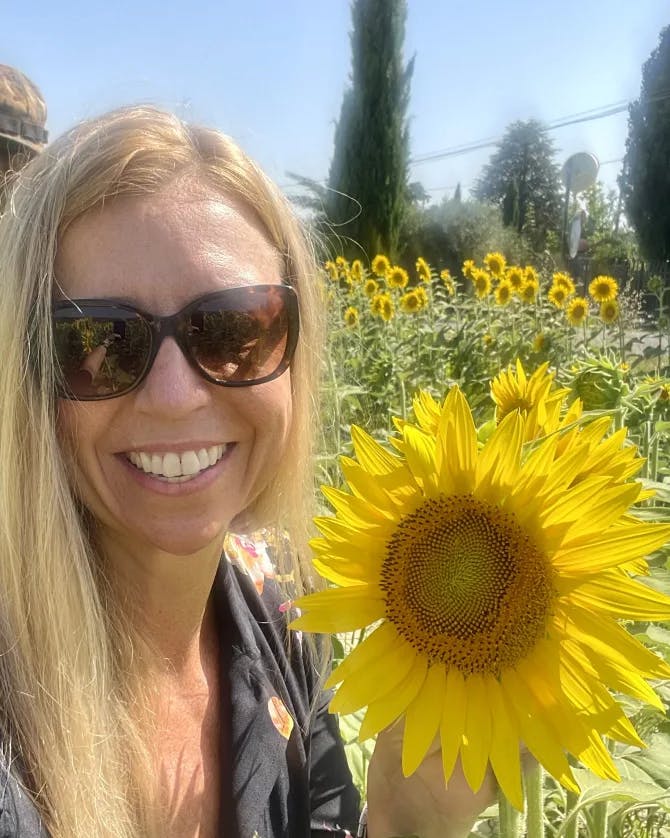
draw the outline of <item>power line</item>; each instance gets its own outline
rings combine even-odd
[[[617,102],[566,116],[554,120],[547,125],[547,130],[552,130],[576,124],[605,118],[627,110],[631,102],[627,100],[621,100]],[[418,155],[410,159],[410,165],[417,165],[451,157],[459,156],[474,151],[495,146],[500,143],[503,137],[489,138],[479,140],[437,151]],[[670,98],[670,89],[666,89],[645,100],[646,103],[661,101]]]

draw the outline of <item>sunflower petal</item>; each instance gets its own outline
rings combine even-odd
[[[420,765],[434,740],[440,726],[446,691],[446,674],[444,665],[440,663],[432,665],[427,673],[423,686],[414,700],[409,706],[406,713],[402,755],[402,770],[405,777],[410,776]]]
[[[487,768],[491,741],[491,732],[492,722],[486,689],[486,681],[480,674],[474,673],[467,678],[465,684],[467,699],[465,725],[461,748],[461,758],[464,774],[471,788],[475,793],[480,789]]]
[[[440,734],[444,777],[447,784],[453,772],[462,742],[462,738],[465,728],[466,704],[467,700],[464,677],[458,669],[451,667],[447,673],[445,702],[440,727]]]
[[[367,501],[339,489],[326,486],[322,486],[321,491],[343,521],[350,522],[357,527],[374,527],[379,525],[388,526],[389,518],[393,518],[392,513],[383,510]]]
[[[339,461],[343,477],[352,493],[385,511],[397,514],[397,507],[404,497],[416,493],[416,486],[407,484],[410,478],[409,470],[403,465],[391,473],[383,475],[375,475],[367,471],[355,460],[342,456]]]
[[[567,594],[567,599],[587,609],[619,619],[627,619],[639,621],[650,620],[664,621],[670,619],[670,598],[647,585],[637,581],[620,572],[605,571],[597,576],[581,581],[574,578],[558,577],[556,584],[559,592]]]
[[[420,655],[415,655],[411,669],[403,681],[381,700],[374,702],[369,705],[359,731],[359,741],[363,741],[375,735],[400,718],[414,699],[421,688],[426,677],[428,666],[426,657]]]
[[[330,708],[333,713],[352,713],[379,699],[384,698],[398,687],[414,666],[416,654],[408,644],[401,642],[394,647],[386,649],[384,653],[364,667],[357,668],[354,674],[346,677],[331,701]]]
[[[375,622],[385,616],[385,604],[378,587],[364,584],[344,588],[330,589],[302,597],[294,602],[295,607],[308,611],[289,623],[291,628],[326,633],[335,633],[356,630]]]
[[[501,686],[509,705],[513,710],[519,729],[520,735],[529,750],[551,775],[555,778],[568,790],[578,793],[579,789],[562,748],[545,722],[542,714],[533,696],[527,689],[515,670],[510,668],[503,672]]]
[[[490,751],[489,757],[492,769],[501,788],[506,797],[518,811],[523,811],[524,801],[520,760],[520,745],[518,731],[515,719],[509,710],[497,678],[487,675],[485,687],[487,692],[491,715],[493,721]]]
[[[466,400],[458,387],[453,387],[448,395],[440,417],[436,455],[440,490],[446,493],[466,494],[472,491],[477,457],[477,434],[472,415]]]
[[[330,674],[324,685],[326,689],[332,688],[358,670],[371,664],[377,659],[395,650],[399,642],[398,636],[392,625],[387,621],[383,622],[357,645],[351,651]]]
[[[498,499],[502,487],[506,487],[513,484],[517,478],[519,471],[519,466],[523,441],[523,419],[517,411],[507,415],[496,429],[484,447],[477,462],[476,477],[476,494],[484,499],[495,503]],[[493,487],[496,491],[491,496]]]
[[[357,460],[365,470],[374,475],[392,474],[402,463],[399,458],[384,448],[360,427],[352,424],[351,431],[352,442]]]
[[[596,502],[587,505],[588,512],[572,523],[567,532],[565,540],[566,544],[585,538],[592,538],[607,530],[638,498],[641,486],[637,483],[630,483],[599,490]]]
[[[639,673],[649,677],[670,678],[670,666],[662,659],[647,649],[620,626],[608,618],[595,615],[573,604],[564,619],[559,617],[553,618],[559,632],[573,639],[586,650],[590,660],[601,659],[608,660],[623,668],[634,667]]]
[[[594,539],[581,542],[576,545],[566,544],[553,559],[553,563],[559,573],[593,573],[620,565],[650,553],[670,540],[670,525],[640,523],[611,529]]]
[[[407,425],[404,430],[404,439],[402,445],[402,450],[406,458],[408,465],[417,484],[427,496],[433,496],[437,491],[437,476],[435,472],[435,441],[424,432],[411,425]]]

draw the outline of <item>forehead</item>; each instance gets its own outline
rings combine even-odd
[[[280,282],[282,278],[282,259],[253,212],[238,200],[195,184],[175,184],[160,193],[144,197],[119,197],[83,215],[70,226],[60,241],[56,262],[57,295],[75,298],[111,298],[127,300],[157,314],[171,313],[196,297],[223,288],[251,284]]]

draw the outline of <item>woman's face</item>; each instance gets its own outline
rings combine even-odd
[[[98,402],[59,401],[59,436],[72,470],[77,492],[104,532],[140,547],[153,547],[178,555],[188,555],[219,541],[234,518],[242,512],[273,477],[285,447],[291,419],[291,392],[289,371],[269,383],[229,389],[208,382],[189,364],[173,338],[165,338],[149,373],[140,386],[126,395]],[[181,183],[147,198],[119,198],[77,220],[67,231],[57,252],[56,273],[62,294],[72,299],[90,298],[124,300],[154,315],[169,315],[207,293],[235,286],[282,283],[281,260],[252,214],[233,199],[223,197],[197,184]],[[169,482],[143,470],[141,462],[175,461],[171,455],[193,459],[186,451],[202,458],[207,451],[216,462],[185,482]]]

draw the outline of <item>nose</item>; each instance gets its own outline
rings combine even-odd
[[[153,364],[146,377],[136,391],[136,406],[145,412],[167,414],[174,418],[186,416],[210,403],[212,386],[192,367],[173,337],[169,336],[163,340]]]

